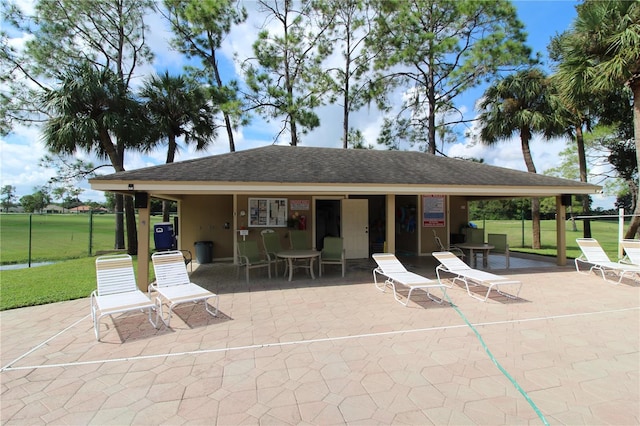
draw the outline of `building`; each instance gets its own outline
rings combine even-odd
[[[433,230],[445,243],[455,237],[468,222],[467,203],[473,200],[524,197],[556,197],[558,217],[558,264],[566,264],[564,233],[565,207],[571,195],[598,193],[601,188],[591,184],[497,167],[474,162],[409,151],[351,150],[327,148],[279,146],[273,145],[259,148],[100,176],[89,180],[93,189],[134,195],[139,209],[139,251],[149,250],[149,196],[178,202],[177,239],[179,248],[191,250],[197,241],[212,241],[214,259],[233,259],[238,238],[260,239],[260,230],[270,228],[279,233],[284,246],[288,246],[287,233],[289,224],[305,230],[311,245],[320,249],[325,235],[343,236],[348,258],[364,258],[381,245],[391,252],[403,251],[426,256],[436,249]],[[246,230],[248,235],[240,237],[240,230]]]

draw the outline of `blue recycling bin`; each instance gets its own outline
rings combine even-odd
[[[176,248],[176,244],[174,231],[173,224],[169,222],[162,222],[154,225],[154,239],[156,251],[172,250]]]

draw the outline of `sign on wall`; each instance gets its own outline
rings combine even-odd
[[[445,227],[445,195],[422,195],[422,203],[423,227]]]
[[[299,210],[302,211],[308,211],[310,208],[310,200],[306,200],[302,199],[304,200],[289,200],[290,205],[290,209],[293,211]]]

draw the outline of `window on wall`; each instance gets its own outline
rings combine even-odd
[[[249,226],[254,227],[287,227],[287,199],[283,198],[249,198]]]

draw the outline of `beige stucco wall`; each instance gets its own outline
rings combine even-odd
[[[180,203],[179,216],[179,248],[191,250],[195,259],[195,241],[213,241],[213,259],[233,258],[233,195],[219,195],[199,196],[185,196]],[[227,222],[229,224],[228,229],[224,227]]]

